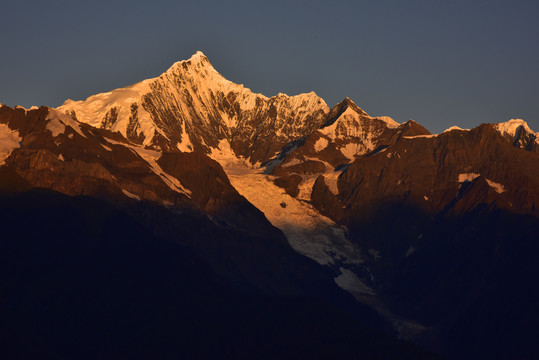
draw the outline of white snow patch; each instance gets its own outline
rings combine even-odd
[[[108,151],[112,151],[112,148],[109,147],[103,144],[100,144],[104,149]]]
[[[180,151],[185,152],[191,152],[195,149],[194,148],[186,131],[185,122],[184,120],[182,123],[182,129],[181,142],[177,144],[177,147]]]
[[[430,199],[426,196],[424,196],[424,200],[427,201]]]
[[[20,147],[20,143],[22,139],[19,135],[18,131],[10,129],[8,125],[4,124],[0,124],[0,166],[5,164],[5,161],[9,156],[13,150]]]
[[[492,187],[496,192],[501,194],[502,193],[505,191],[506,191],[503,185],[492,181],[488,179],[486,179],[486,180],[490,187]]]
[[[320,137],[314,145],[314,148],[316,152],[319,152],[325,149],[328,145],[328,141],[326,138]]]
[[[426,138],[431,138],[439,136],[436,134],[432,134],[430,135],[423,135],[409,136],[405,136],[402,138],[409,139]]]
[[[361,281],[357,275],[353,272],[347,269],[341,267],[340,269],[341,273],[338,277],[334,278],[335,283],[340,287],[355,296],[367,295],[374,296],[376,295],[375,291],[367,285]]]
[[[445,133],[453,131],[469,131],[469,129],[463,129],[457,126],[453,126],[449,128],[442,132]]]
[[[122,189],[122,193],[123,193],[130,198],[135,200],[140,201],[140,197],[139,196],[128,191],[124,189]]]
[[[59,154],[57,158],[58,158],[58,160],[62,161],[66,161],[65,160],[62,154]]]
[[[459,174],[458,182],[462,183],[463,182],[468,181],[472,181],[476,178],[480,176],[480,174],[472,173],[462,173],[464,174]],[[502,184],[495,182],[485,178],[489,186],[493,188],[496,192],[501,193],[505,192],[506,190]]]
[[[472,173],[460,173],[458,177],[458,182],[460,183],[468,181],[472,181],[476,178],[480,176],[480,174]]]

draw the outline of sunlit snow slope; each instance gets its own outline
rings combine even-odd
[[[313,92],[292,97],[282,94],[272,97],[254,93],[242,85],[236,84],[226,79],[216,71],[202,52],[198,52],[188,60],[179,61],[157,78],[145,80],[135,85],[92,96],[82,101],[67,100],[59,109],[80,121],[102,128],[119,132],[132,141],[147,145],[190,152],[194,150],[210,153],[212,148],[218,148],[221,140],[227,140],[235,153],[248,158],[251,163],[264,162],[273,156],[287,143],[300,138],[321,125],[329,111],[328,105]]]

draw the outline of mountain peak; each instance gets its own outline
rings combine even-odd
[[[194,57],[198,58],[201,57],[207,58],[203,52],[199,50],[195,52],[196,53],[192,55],[191,59],[196,58]]]
[[[196,65],[209,65],[211,66],[210,62],[207,56],[201,51],[198,51],[194,54],[187,60],[186,61]]]
[[[348,108],[349,108],[361,115],[368,116],[368,114],[354,103],[349,97],[346,97],[342,102],[337,105],[340,108],[344,110],[345,110]]]
[[[523,119],[510,119],[509,121],[495,124],[495,125],[497,129],[502,135],[504,134],[508,134],[514,137],[520,127],[521,127],[529,133],[534,133]]]
[[[324,125],[324,127],[330,126],[336,122],[341,116],[343,114],[349,109],[362,116],[368,116],[368,114],[360,108],[347,96],[344,100],[337,104],[331,109],[328,119]]]
[[[524,120],[520,119],[512,119],[506,122],[493,124],[496,131],[506,138],[510,138],[513,142],[513,146],[524,149],[529,150],[535,150],[539,141],[539,133],[535,133],[528,125]]]
[[[186,70],[193,69],[196,71],[204,70],[208,70],[216,72],[216,71],[211,64],[209,60],[206,56],[202,51],[198,51],[189,58],[190,59],[185,60],[181,60],[174,63],[165,73],[169,73],[174,72],[178,70]]]
[[[401,136],[414,136],[429,135],[433,135],[427,129],[413,119],[409,119],[408,121],[398,126],[403,129],[402,130]]]

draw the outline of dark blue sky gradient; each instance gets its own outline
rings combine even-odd
[[[173,1],[83,1],[47,1],[17,1],[2,5],[0,27],[0,102],[10,105],[39,105],[60,106],[66,98],[80,100],[97,93],[128,85],[161,74],[175,61],[189,58],[196,50],[203,50],[217,70],[227,78],[269,96],[282,92],[292,95],[313,90],[331,106],[348,96],[371,115],[390,115],[400,122],[413,118],[435,133],[453,125],[469,128],[484,122],[497,122],[523,117],[535,131],[539,130],[539,2],[535,1],[344,1]]]

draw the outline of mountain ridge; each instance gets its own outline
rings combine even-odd
[[[48,189],[72,196],[88,196],[130,208],[131,214],[154,236],[182,242],[226,280],[244,290],[275,294],[312,294],[334,304],[344,303],[349,311],[357,311],[379,328],[453,357],[464,355],[453,347],[469,335],[464,314],[478,308],[495,323],[508,327],[527,338],[509,319],[524,315],[517,309],[503,316],[504,303],[490,313],[481,295],[473,302],[474,286],[464,286],[463,313],[442,299],[454,297],[451,288],[427,278],[425,289],[417,290],[432,266],[439,278],[464,279],[469,273],[498,295],[502,290],[484,268],[501,271],[507,258],[516,265],[507,272],[516,275],[529,268],[532,275],[537,267],[519,250],[534,251],[533,237],[538,231],[539,159],[538,137],[523,120],[513,119],[504,123],[480,125],[472,129],[451,128],[435,135],[413,120],[399,124],[387,117],[372,117],[348,98],[331,108],[313,92],[290,97],[281,93],[269,98],[223,78],[201,52],[190,59],[176,62],[161,76],[75,102],[70,100],[57,109],[0,106],[0,169],[7,169],[6,182],[16,175],[31,187]],[[512,227],[496,223],[507,217],[522,238],[507,255],[499,254],[496,246],[507,249]],[[189,216],[201,231],[182,240],[177,236],[188,229],[174,224],[174,220]],[[462,245],[460,237],[473,241],[475,235],[482,247]],[[449,306],[456,320],[445,318],[440,303]],[[424,300],[401,284],[407,284],[432,300]],[[451,266],[451,261],[468,261],[462,269]],[[499,342],[500,351],[509,351],[511,344]],[[455,257],[450,260],[440,248]],[[412,306],[420,304],[421,312]],[[527,301],[521,309],[529,309]]]

